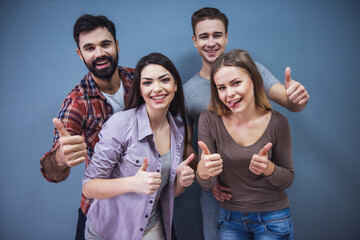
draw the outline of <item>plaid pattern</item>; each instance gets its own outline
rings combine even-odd
[[[58,117],[61,121],[68,132],[72,135],[82,135],[87,145],[86,168],[94,152],[95,145],[99,140],[98,135],[104,123],[110,118],[113,113],[112,107],[97,87],[89,72],[74,89],[68,94],[63,103],[60,111]],[[122,67],[119,66],[119,74],[125,90],[124,95],[126,104],[132,83],[134,69]],[[55,127],[53,143],[51,150],[42,156],[40,160],[40,169],[44,177],[51,182],[56,182],[47,178],[43,164],[49,154],[55,151],[59,146],[59,134]],[[90,204],[90,200],[86,199],[84,195],[82,195],[81,202],[81,209],[86,214]]]

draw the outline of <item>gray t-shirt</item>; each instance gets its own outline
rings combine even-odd
[[[197,72],[191,79],[184,84],[184,92],[187,110],[187,117],[188,125],[197,127],[200,114],[207,109],[210,103],[211,92],[210,87],[210,81],[201,77]],[[268,93],[269,89],[275,84],[280,82],[278,79],[274,77],[270,71],[258,62],[255,62],[258,69],[263,80],[266,93]]]

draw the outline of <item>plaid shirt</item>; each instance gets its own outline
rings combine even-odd
[[[110,118],[113,113],[112,107],[97,87],[89,72],[73,90],[68,94],[63,103],[60,111],[58,117],[61,121],[68,132],[72,135],[82,135],[87,145],[86,168],[94,152],[95,145],[99,140],[98,134],[102,128],[103,124]],[[134,69],[122,67],[118,66],[119,74],[124,87],[124,97],[126,103],[132,83]],[[40,169],[44,177],[50,182],[57,182],[47,178],[43,163],[46,161],[48,155],[56,150],[59,146],[59,134],[55,127],[54,134],[55,134],[51,150],[42,156],[40,160]],[[86,214],[91,202],[82,194],[81,205],[82,211]]]

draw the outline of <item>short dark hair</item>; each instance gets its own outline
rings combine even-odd
[[[208,19],[212,20],[216,19],[222,21],[224,25],[225,29],[225,33],[229,32],[228,31],[228,19],[224,13],[223,13],[219,10],[215,8],[207,7],[205,7],[193,13],[191,20],[193,32],[194,36],[195,36],[195,25],[201,21]]]
[[[255,63],[250,56],[245,50],[238,49],[234,49],[228,53],[222,55],[216,59],[212,66],[211,71],[210,77],[211,93],[211,101],[210,105],[208,109],[220,115],[226,115],[232,112],[220,99],[217,88],[215,82],[214,77],[217,71],[221,68],[225,66],[230,66],[240,68],[245,70],[249,75],[253,83],[254,89],[255,105],[259,108],[269,110],[271,110],[271,106],[266,96],[265,92],[262,78],[257,68]]]
[[[73,32],[73,36],[76,43],[79,49],[79,35],[84,32],[88,32],[96,29],[100,27],[106,27],[113,37],[115,42],[116,42],[116,31],[114,23],[106,17],[102,15],[94,16],[89,14],[85,14],[80,17],[77,20],[74,25]]]
[[[170,72],[174,79],[177,86],[177,90],[171,103],[169,109],[170,113],[176,118],[176,117],[180,116],[182,121],[184,125],[185,136],[184,137],[184,152],[185,154],[187,143],[187,128],[185,110],[185,104],[181,78],[175,66],[169,58],[164,55],[160,53],[152,53],[148,55],[141,58],[138,62],[134,72],[134,78],[132,83],[132,87],[129,94],[129,98],[125,107],[125,110],[138,107],[145,103],[145,102],[141,94],[140,86],[141,78],[141,74],[144,68],[149,65],[154,64],[159,65],[163,67]]]

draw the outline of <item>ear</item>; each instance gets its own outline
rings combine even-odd
[[[175,92],[177,92],[177,84],[175,82]]]
[[[193,35],[192,34],[192,38],[194,45],[194,47],[197,48],[197,40],[195,36]]]
[[[116,42],[116,46],[118,53],[120,52],[119,49],[119,44],[117,39]]]
[[[228,31],[225,35],[226,40],[226,44],[228,44],[228,33],[229,35]]]
[[[84,60],[80,50],[77,48],[76,51],[81,60],[84,62]]]

